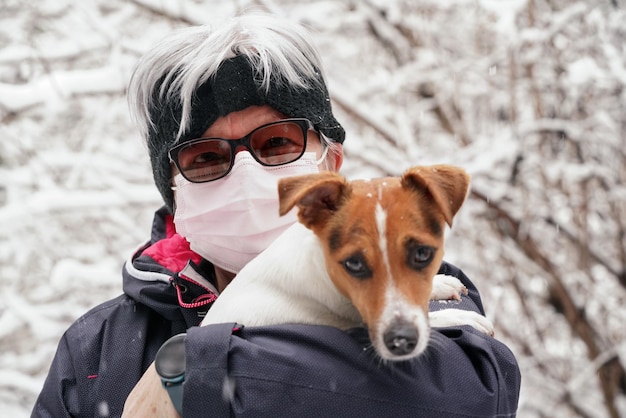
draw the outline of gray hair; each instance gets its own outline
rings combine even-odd
[[[238,55],[245,55],[253,65],[254,74],[260,81],[260,86],[267,92],[270,87],[270,80],[275,77],[294,87],[309,88],[312,81],[317,79],[322,69],[319,55],[307,38],[308,34],[303,27],[269,15],[259,14],[249,14],[229,19],[224,25],[214,29],[210,26],[187,27],[175,31],[143,56],[133,74],[129,85],[128,98],[131,115],[138,125],[143,137],[147,137],[155,122],[150,111],[155,105],[155,101],[178,101],[182,108],[182,113],[176,141],[189,129],[192,98],[197,89],[215,74],[223,62]],[[158,98],[154,93],[158,87]]]
[[[129,83],[128,97],[131,115],[138,125],[149,151],[155,183],[169,208],[173,208],[173,195],[170,188],[171,170],[168,152],[173,145],[201,136],[217,118],[253,105],[268,105],[288,117],[301,117],[309,119],[317,131],[336,143],[343,143],[346,134],[334,115],[322,72],[320,56],[308,39],[309,34],[302,26],[266,14],[249,14],[232,18],[215,30],[210,26],[189,27],[175,31],[160,42],[140,59]]]

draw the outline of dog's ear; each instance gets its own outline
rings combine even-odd
[[[285,214],[295,206],[299,208],[298,218],[306,227],[319,226],[334,212],[343,204],[350,190],[349,184],[343,176],[333,172],[321,172],[323,173],[282,178],[278,181],[279,211],[281,216]]]
[[[402,177],[402,186],[430,195],[442,212],[446,223],[451,226],[453,218],[463,204],[468,192],[470,177],[462,168],[448,165],[434,165],[432,166],[414,167],[407,170]]]

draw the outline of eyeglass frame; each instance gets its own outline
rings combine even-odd
[[[244,136],[238,139],[231,139],[216,137],[204,137],[192,139],[175,145],[170,148],[168,152],[169,159],[176,167],[181,175],[187,180],[192,183],[206,183],[218,180],[223,178],[231,172],[234,165],[236,154],[239,147],[243,146],[256,161],[263,166],[274,167],[292,163],[300,159],[306,151],[308,143],[308,131],[314,131],[320,138],[320,142],[323,148],[328,146],[322,139],[321,133],[314,128],[313,124],[309,119],[303,118],[286,118],[262,125],[254,129]],[[283,123],[294,123],[302,129],[303,139],[302,150],[296,159],[275,164],[270,164],[262,162],[250,146],[250,140],[256,132],[267,127]],[[189,178],[182,169],[178,157],[179,153],[185,148],[209,140],[217,140],[224,141],[229,144],[231,151],[231,158],[229,167],[223,174],[218,177],[212,179],[200,181]]]

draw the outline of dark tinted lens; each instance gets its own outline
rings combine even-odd
[[[250,147],[252,151],[263,164],[270,165],[279,165],[289,163],[298,160],[305,150],[305,132],[300,124],[292,122],[284,122],[270,125],[257,130],[250,136]]]
[[[224,175],[228,170],[231,164],[231,150],[230,146],[225,140],[219,139],[208,139],[206,140],[193,143],[181,149],[178,154],[178,164],[185,177],[191,181],[196,182],[204,182],[216,179]]]

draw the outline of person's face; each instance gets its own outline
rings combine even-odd
[[[286,119],[285,115],[268,106],[252,106],[219,118],[203,133],[202,137],[229,139],[235,140],[245,136],[260,126]],[[343,152],[340,144],[335,144],[334,149],[329,151],[324,162],[319,166],[320,170],[327,170],[338,171],[342,164]],[[323,146],[318,134],[312,131],[308,131],[306,152],[315,152],[319,160],[323,151]],[[217,290],[222,291],[236,274],[215,266]],[[175,187],[174,175],[179,174],[176,167],[172,162],[172,182]],[[174,202],[176,207],[178,194],[174,192]],[[222,179],[218,179],[214,182],[225,181]]]
[[[252,106],[240,111],[233,112],[225,116],[219,118],[203,133],[202,137],[222,138],[235,140],[243,137],[258,127],[269,123],[288,118],[285,115],[268,106]],[[325,164],[320,165],[320,170],[325,170],[338,171],[341,166],[343,157],[341,145],[337,144],[336,152],[328,152]],[[318,158],[322,156],[323,146],[318,134],[313,131],[309,131],[307,135],[307,152],[315,152]],[[172,179],[178,171],[172,163]]]

